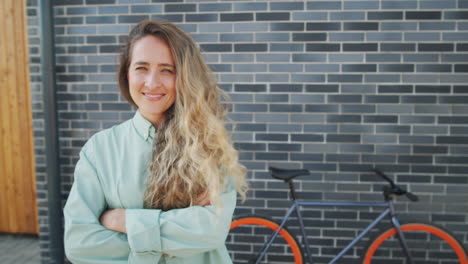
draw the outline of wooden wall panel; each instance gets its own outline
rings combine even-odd
[[[33,145],[31,103],[29,81],[29,74],[27,42],[25,1],[3,0],[0,3],[0,154],[0,232],[38,234],[36,195]]]

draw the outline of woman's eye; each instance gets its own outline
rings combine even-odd
[[[174,72],[170,69],[163,69],[162,72],[168,73],[172,73]]]
[[[134,69],[138,71],[142,70],[146,70],[146,68],[144,67],[137,67]]]

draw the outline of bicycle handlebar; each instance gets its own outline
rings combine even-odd
[[[383,192],[384,190],[384,195],[386,200],[390,200],[392,195],[399,195],[397,196],[405,195],[409,200],[413,201],[417,201],[420,199],[416,195],[412,193],[407,191],[401,187],[396,185],[390,178],[377,168],[373,168],[372,171],[373,171],[378,175],[388,182],[391,186],[385,186]]]

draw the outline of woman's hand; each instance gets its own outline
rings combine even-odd
[[[125,220],[125,209],[112,209],[104,212],[100,217],[100,221],[101,225],[110,230],[119,232],[124,233],[126,233]]]

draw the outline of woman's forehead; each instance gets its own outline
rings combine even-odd
[[[142,63],[155,64],[153,63],[161,64],[174,65],[174,62],[171,50],[168,44],[163,40],[154,36],[148,35],[136,41],[133,46],[131,53],[132,60],[132,64],[137,63],[135,62]]]

